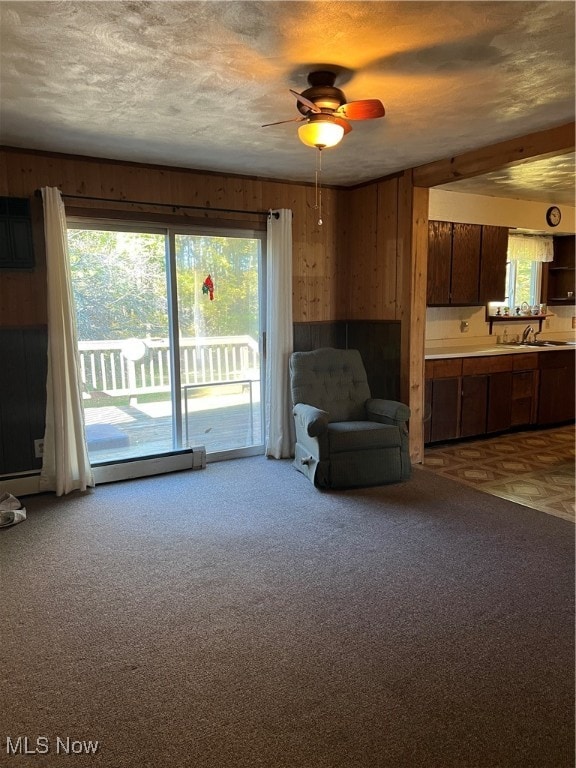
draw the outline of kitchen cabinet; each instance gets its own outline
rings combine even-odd
[[[472,397],[468,408],[476,413],[474,419],[470,424],[470,430],[465,433],[462,429],[461,436],[470,436],[502,431],[510,427],[511,413],[512,373],[513,366],[512,355],[497,356],[463,358],[463,389],[470,388],[472,376],[481,377],[484,382],[483,388],[485,395],[478,383],[474,385],[478,393],[476,403]],[[463,400],[463,408],[466,406]]]
[[[537,420],[538,424],[546,425],[570,421],[575,418],[575,358],[576,352],[572,350],[556,350],[539,354],[539,387]]]
[[[436,305],[446,305],[450,303],[450,286],[452,263],[452,223],[437,221],[429,221],[428,252],[427,281],[427,304],[431,306]]]
[[[439,442],[457,438],[460,433],[460,414],[462,358],[442,359],[431,361],[426,361],[425,366],[425,442]]]
[[[483,225],[482,230],[479,289],[478,301],[483,304],[493,301],[505,301],[506,267],[508,243],[508,228]]]
[[[504,431],[512,428],[534,425],[544,426],[575,420],[575,373],[576,353],[574,349],[555,349],[544,352],[428,360],[425,367],[425,396],[426,400],[425,443],[431,443]]]
[[[460,223],[429,221],[428,254],[427,301],[428,306],[444,306],[448,305],[477,306],[491,301],[504,300],[506,260],[508,235],[508,228]]]
[[[425,416],[424,434],[425,444],[506,431],[514,427],[527,426],[536,423],[538,400],[539,358],[555,355],[555,350],[544,353],[533,353],[438,359],[425,361]],[[556,375],[550,375],[550,379],[556,380]],[[553,366],[546,370],[555,370]]]
[[[512,361],[513,365],[512,382],[510,427],[526,426],[536,423],[538,386],[539,381],[538,370],[538,353],[527,353],[514,356]]]
[[[489,396],[487,408],[486,425],[486,433],[493,433],[507,430],[511,427],[513,374],[510,370],[505,372],[490,374],[489,379]]]
[[[576,283],[575,252],[575,242],[576,236],[572,235],[554,236],[554,258],[553,262],[546,264],[543,279],[543,292],[544,300],[550,305],[571,305],[575,303]]]
[[[467,376],[462,378],[461,391],[460,437],[467,437],[486,433],[486,420],[488,400],[488,376],[484,375],[479,375],[475,376]]]
[[[480,266],[481,230],[480,225],[464,224],[454,224],[452,234],[452,256],[450,294],[450,303],[457,305],[471,305],[479,303],[478,295]]]
[[[426,362],[425,415],[425,442],[437,442],[483,434],[509,428],[511,415],[512,365],[509,355],[484,357],[440,359]]]
[[[534,395],[536,388],[537,374],[536,370],[513,373],[512,386],[512,397],[510,426],[514,427],[528,425],[534,422],[535,399]]]

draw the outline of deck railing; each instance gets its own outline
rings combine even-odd
[[[82,378],[85,396],[90,397],[91,393],[100,392],[110,396],[128,395],[134,397],[140,394],[170,391],[170,350],[168,340],[130,339],[116,340],[82,341],[78,343]],[[190,338],[180,338],[180,365],[182,386],[204,384],[230,382],[241,379],[259,379],[259,343],[248,335],[239,336]]]

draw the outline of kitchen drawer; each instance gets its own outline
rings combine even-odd
[[[568,350],[556,350],[539,353],[539,369],[555,369],[574,366],[574,352],[573,348]]]
[[[496,356],[463,358],[463,375],[473,375],[494,373],[511,371],[513,364],[511,359],[514,355],[498,355]]]
[[[457,377],[462,375],[462,358],[446,358],[427,361],[426,366],[426,377],[436,379]],[[431,370],[431,375],[428,377],[428,363],[432,363]]]
[[[535,353],[518,354],[510,356],[513,358],[513,371],[534,370],[538,368],[538,353],[534,352]]]

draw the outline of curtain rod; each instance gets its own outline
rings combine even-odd
[[[63,198],[98,201],[99,202],[122,203],[132,205],[140,205],[172,208],[174,212],[178,209],[185,209],[220,212],[265,216],[272,216],[278,220],[280,213],[271,211],[245,210],[190,205],[152,202],[90,196],[76,195],[61,193]],[[36,196],[41,196],[41,190],[36,190]]]

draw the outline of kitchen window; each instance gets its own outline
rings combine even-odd
[[[511,235],[508,240],[508,258],[506,268],[506,297],[505,302],[511,309],[520,306],[525,302],[531,306],[540,303],[542,275],[542,263],[552,261],[553,255],[553,242],[551,237],[545,236],[516,233]]]
[[[536,262],[524,260],[516,260],[514,261],[508,261],[506,267],[506,293],[505,304],[512,308],[520,306],[525,302],[532,306],[540,302],[542,271],[542,266],[540,262]]]

